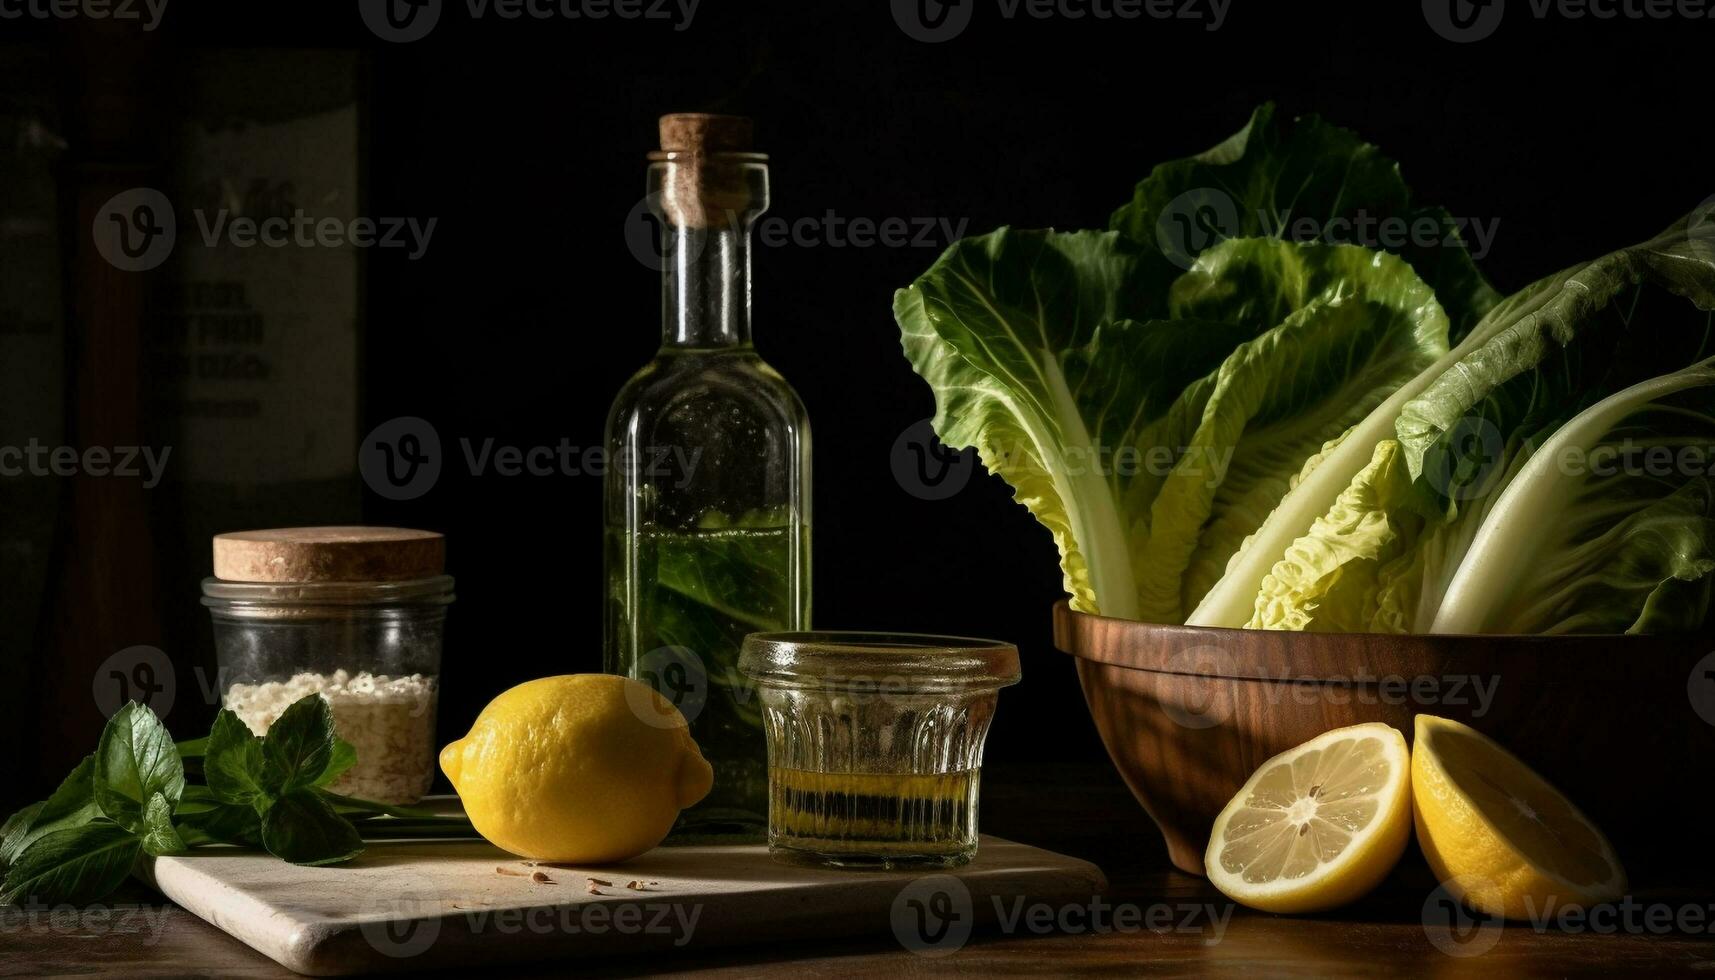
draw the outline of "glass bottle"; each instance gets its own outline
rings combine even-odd
[[[663,337],[658,354],[625,385],[613,403],[607,426],[608,468],[605,498],[605,669],[645,681],[678,706],[717,777],[711,795],[681,818],[678,835],[761,835],[767,812],[766,748],[759,700],[737,667],[742,640],[750,632],[808,629],[810,604],[810,442],[807,415],[795,391],[754,351],[750,329],[750,228],[768,204],[767,157],[750,151],[748,119],[676,114],[661,119],[662,150],[649,154],[649,202],[662,227]]]

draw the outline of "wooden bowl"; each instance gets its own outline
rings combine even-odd
[[[1135,796],[1162,830],[1173,865],[1200,876],[1212,820],[1264,761],[1329,729],[1371,721],[1388,722],[1412,739],[1414,716],[1421,712],[1459,719],[1496,739],[1556,785],[1605,831],[1624,861],[1710,862],[1708,854],[1681,835],[1707,822],[1704,788],[1715,752],[1715,656],[1708,636],[1486,636],[1327,634],[1157,625],[1076,613],[1063,600],[1054,611],[1056,647],[1075,656],[1083,693],[1107,751]]]

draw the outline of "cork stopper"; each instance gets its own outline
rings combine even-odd
[[[442,575],[445,567],[445,539],[440,533],[397,528],[346,526],[257,530],[217,534],[213,539],[213,567],[215,577],[224,581],[284,583],[407,581]]]
[[[745,117],[699,113],[675,113],[662,116],[659,121],[660,149],[650,158],[667,166],[662,188],[661,210],[667,221],[684,228],[707,228],[734,225],[742,214],[758,204],[746,167],[766,161],[766,157],[753,151],[753,122]]]
[[[660,150],[671,153],[698,153],[751,152],[753,144],[753,122],[747,117],[699,113],[676,113],[662,116],[659,121]]]

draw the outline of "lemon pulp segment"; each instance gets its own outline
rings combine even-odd
[[[1217,817],[1206,856],[1206,869],[1213,884],[1235,901],[1268,911],[1303,912],[1335,907],[1363,895],[1383,879],[1402,853],[1410,832],[1410,765],[1403,736],[1391,727],[1377,723],[1333,730],[1265,762]]]

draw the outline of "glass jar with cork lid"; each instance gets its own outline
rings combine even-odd
[[[260,736],[292,702],[315,693],[329,701],[337,733],[356,748],[357,763],[327,788],[333,792],[391,804],[415,803],[429,790],[435,770],[435,718],[446,607],[453,601],[453,579],[445,573],[445,540],[438,532],[376,527],[314,527],[234,532],[213,539],[213,576],[203,581],[203,600],[212,615],[221,702]]]

